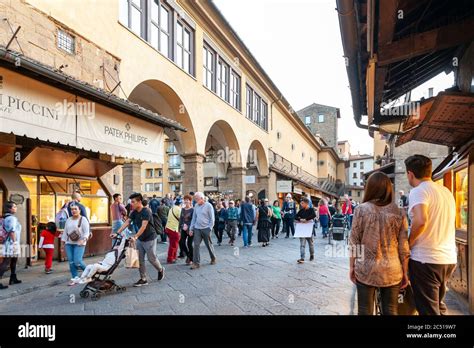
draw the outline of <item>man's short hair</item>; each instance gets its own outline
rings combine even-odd
[[[309,200],[307,197],[303,197],[302,199],[301,197],[301,202],[303,202],[307,204],[309,204],[310,201]]]
[[[71,199],[74,200],[79,199],[81,197],[79,192],[73,192],[71,196]]]
[[[135,192],[136,193],[132,193],[129,197],[129,199],[135,199],[137,201],[143,202],[141,201],[143,201],[143,197],[141,193]]]
[[[115,200],[122,195],[118,193],[115,193],[113,196],[113,200]]]
[[[247,197],[246,195],[245,200],[246,203],[250,203],[251,199],[248,195]]]
[[[414,174],[417,179],[427,178],[432,176],[432,163],[431,159],[423,155],[417,154],[408,157],[404,162],[406,167],[406,172],[410,171]]]

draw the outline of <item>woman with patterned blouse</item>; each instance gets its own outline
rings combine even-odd
[[[358,305],[358,315],[373,315],[376,292],[377,287],[381,293],[381,299],[382,315],[397,315],[399,289],[407,287],[408,283],[407,268],[408,270],[409,249],[407,231],[407,219],[405,213],[394,202],[393,190],[391,182],[387,175],[381,172],[376,172],[369,177],[366,185],[363,203],[356,209],[350,237],[350,244],[353,251],[361,251],[356,255],[352,254],[350,261],[350,279],[357,285]]]

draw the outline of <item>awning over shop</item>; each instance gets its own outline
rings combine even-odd
[[[80,149],[131,159],[163,163],[163,127],[132,116],[128,114],[92,101],[4,68],[0,68],[0,75],[3,79],[2,92],[0,96],[0,132],[9,133],[34,139],[71,146]]]
[[[395,162],[391,162],[387,164],[368,172],[365,172],[364,175],[364,180],[367,180],[370,175],[376,172],[382,172],[386,174],[390,178],[394,178],[395,176],[394,172],[395,170]]]
[[[422,103],[419,115],[412,115],[405,121],[403,129],[404,133],[397,139],[396,147],[413,140],[455,147],[465,143],[474,137],[474,95],[457,92],[442,92],[436,97]]]

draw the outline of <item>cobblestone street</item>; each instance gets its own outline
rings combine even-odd
[[[201,247],[202,267],[197,270],[192,270],[181,260],[178,264],[166,265],[166,278],[162,281],[157,283],[155,270],[148,264],[148,272],[153,278],[149,285],[139,288],[131,287],[138,278],[138,270],[121,267],[114,273],[114,278],[121,285],[128,286],[125,293],[104,295],[98,302],[80,298],[78,293],[84,285],[78,285],[72,288],[67,286],[67,263],[62,263],[55,268],[59,271],[53,277],[37,272],[36,279],[28,276],[36,267],[21,271],[25,283],[17,285],[30,288],[13,292],[16,286],[11,286],[0,294],[0,314],[69,314],[74,315],[89,314],[194,314],[198,315],[213,314],[231,315],[236,314],[267,315],[317,315],[356,314],[355,289],[348,278],[348,259],[341,254],[342,249],[335,249],[335,257],[329,256],[327,240],[318,236],[315,244],[316,254],[315,261],[299,265],[295,262],[299,256],[299,239],[274,239],[269,247],[263,248],[256,245],[247,249],[229,247],[226,239],[221,247],[215,245],[218,261],[216,265],[209,265],[209,256],[204,246]],[[460,313],[456,302],[447,297],[451,314]],[[164,261],[167,245],[158,244],[159,260]],[[85,259],[86,264],[101,258]],[[48,283],[41,285],[39,280],[43,281],[49,277]],[[336,242],[336,245],[343,246],[342,242]],[[34,282],[38,288],[32,288]],[[240,239],[237,246],[241,246]]]

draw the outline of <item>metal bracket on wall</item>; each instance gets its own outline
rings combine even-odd
[[[7,51],[14,39],[16,41],[22,53],[23,55],[24,53],[24,51],[22,49],[17,37],[17,35],[21,28],[21,26],[18,26],[16,30],[14,31],[12,26],[9,21],[8,18],[3,18],[3,19],[8,25],[12,34],[12,35],[5,48]]]

